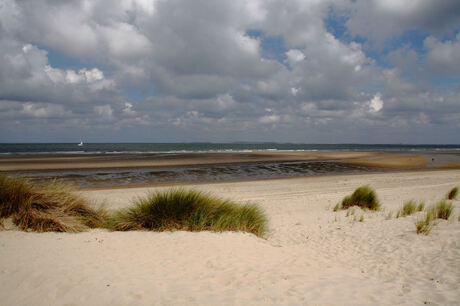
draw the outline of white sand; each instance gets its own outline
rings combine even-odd
[[[262,305],[391,305],[395,304],[420,305],[426,302],[432,305],[458,305],[460,301],[460,223],[457,219],[460,212],[460,201],[454,201],[455,211],[450,220],[439,222],[428,236],[415,234],[414,221],[423,214],[403,218],[386,220],[388,212],[395,213],[405,200],[425,200],[426,204],[431,204],[440,199],[455,185],[460,185],[460,170],[304,178],[189,186],[235,200],[259,202],[269,217],[271,231],[266,240],[245,233],[133,232],[109,232],[98,230],[77,234],[44,233],[40,234],[11,231],[0,232],[0,305]],[[354,216],[347,216],[345,211],[333,212],[331,207],[362,184],[369,184],[376,189],[384,210],[380,212],[363,212],[357,209]],[[84,192],[90,199],[105,200],[108,208],[125,207],[133,196],[146,194],[147,188],[92,191]],[[353,221],[361,216],[364,215],[364,222]]]

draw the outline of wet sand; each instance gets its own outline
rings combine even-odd
[[[333,151],[329,152],[260,152],[238,153],[220,153],[146,154],[106,154],[70,155],[30,155],[0,156],[0,171],[25,171],[48,170],[81,169],[137,168],[150,167],[163,167],[197,165],[229,164],[242,163],[269,162],[308,161],[328,161],[350,163],[357,165],[394,168],[409,169],[425,166],[431,162],[428,157],[417,154],[408,154],[381,152],[340,152]]]

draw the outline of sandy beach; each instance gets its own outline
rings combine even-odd
[[[314,177],[229,183],[190,185],[186,186],[238,201],[259,203],[268,216],[270,231],[265,240],[242,232],[109,232],[105,230],[93,230],[79,234],[59,233],[28,233],[17,231],[0,231],[0,305],[280,305],[457,305],[460,300],[460,223],[457,219],[460,212],[460,200],[453,201],[455,208],[451,220],[439,222],[428,236],[416,234],[414,223],[423,213],[396,219],[395,213],[406,200],[424,200],[428,206],[441,199],[454,186],[460,184],[460,170],[448,170]],[[367,183],[376,190],[382,204],[382,210],[378,212],[356,210],[346,217],[346,211],[332,212],[333,206],[356,188]],[[83,191],[84,196],[111,209],[128,206],[133,198],[164,187]]]

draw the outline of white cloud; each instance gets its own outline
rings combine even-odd
[[[452,33],[460,24],[460,20],[458,17],[458,12],[460,8],[460,3],[456,0],[433,1],[423,0],[397,1],[399,0],[358,0],[339,2],[336,8],[341,8],[346,10],[346,14],[350,16],[346,24],[347,27],[352,34],[367,38],[372,43],[381,49],[386,42],[400,35],[406,31],[419,29],[433,33]]]
[[[167,1],[126,0],[116,2],[96,1],[10,1],[0,7],[0,101],[0,116],[4,125],[19,118],[27,118],[28,122],[40,121],[43,127],[79,121],[81,126],[102,128],[116,125],[122,134],[124,126],[134,129],[145,125],[153,126],[166,137],[176,140],[183,135],[224,140],[259,139],[290,141],[337,139],[341,141],[365,140],[372,138],[358,133],[372,132],[372,128],[402,124],[436,123],[448,132],[458,125],[458,89],[450,83],[439,84],[429,83],[432,76],[457,76],[459,64],[459,36],[446,40],[458,26],[458,1],[447,0],[442,2],[411,0],[403,5],[397,1],[332,1],[302,0],[246,1],[240,0],[215,2]],[[384,44],[411,29],[431,35],[425,40],[423,54],[410,45],[393,47]],[[345,37],[334,36],[327,21],[332,13],[347,17]],[[387,46],[388,51],[377,55],[389,62],[394,68],[381,67],[368,53],[371,44]],[[70,61],[73,65],[56,64],[51,57],[57,54]],[[155,136],[140,128],[136,132],[153,141]],[[276,124],[278,128],[267,132],[267,124]],[[130,101],[130,92],[137,92],[141,95]],[[353,40],[356,36],[364,37],[364,44]],[[14,137],[0,130],[0,137]],[[304,132],[306,125],[309,131],[307,140]],[[339,137],[350,134],[354,139]],[[262,35],[249,35],[253,31]]]
[[[302,51],[295,49],[290,49],[287,53],[286,51],[286,55],[288,59],[289,64],[291,64],[292,65],[305,59],[305,55],[302,52]]]
[[[271,115],[266,115],[259,118],[259,122],[266,124],[270,124],[277,123],[280,121],[280,116],[275,114]]]
[[[26,115],[38,118],[46,118],[59,117],[61,118],[65,116],[70,116],[71,114],[70,112],[66,111],[62,105],[58,105],[46,103],[31,103],[29,102],[22,105],[23,108],[21,112]]]
[[[136,115],[136,112],[133,110],[132,109],[133,105],[130,103],[126,102],[124,105],[123,112],[125,115],[132,116]]]
[[[369,111],[373,113],[376,113],[380,111],[383,107],[384,103],[383,101],[380,93],[378,93],[370,100],[369,105]]]
[[[95,106],[94,108],[94,112],[99,115],[102,119],[107,120],[111,120],[113,117],[113,111],[110,105],[103,105],[101,106]]]
[[[449,40],[442,42],[432,36],[425,38],[424,45],[428,51],[426,58],[426,62],[429,68],[436,73],[443,74],[460,74],[460,32],[454,40]]]

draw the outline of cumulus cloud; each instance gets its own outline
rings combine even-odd
[[[454,40],[449,40],[442,42],[432,36],[427,37],[424,42],[424,46],[425,46],[428,52],[426,56],[427,66],[436,73],[441,74],[449,74],[460,75],[460,32]]]
[[[188,1],[184,0],[162,1],[131,0],[117,1],[22,1],[6,0],[0,7],[0,140],[11,140],[27,133],[20,128],[10,129],[8,124],[23,120],[38,130],[54,126],[58,130],[90,129],[96,126],[99,139],[116,129],[124,141],[135,135],[139,141],[230,140],[320,141],[336,142],[377,140],[361,133],[378,131],[382,142],[392,142],[392,127],[418,125],[409,133],[416,134],[435,125],[447,132],[458,127],[458,89],[450,82],[430,82],[433,77],[459,77],[459,35],[451,36],[460,25],[458,1],[428,1],[416,0],[407,2],[375,0],[369,1],[298,0],[288,1]],[[408,45],[386,44],[411,30],[427,33],[421,50]],[[345,37],[336,36],[328,23],[332,12],[345,18]],[[379,57],[390,64],[382,67]],[[369,45],[376,47],[374,54],[369,52]]]
[[[372,43],[381,48],[387,41],[399,36],[408,30],[420,30],[429,32],[435,34],[442,34],[451,33],[460,26],[460,3],[455,0],[435,1],[437,0],[415,0],[409,1],[387,0],[359,0],[355,1],[346,1],[338,6],[347,9],[350,17],[346,23],[348,28],[352,34],[366,38]]]
[[[380,93],[377,93],[372,99],[369,103],[369,108],[370,112],[375,113],[379,112],[383,107],[384,104]]]

